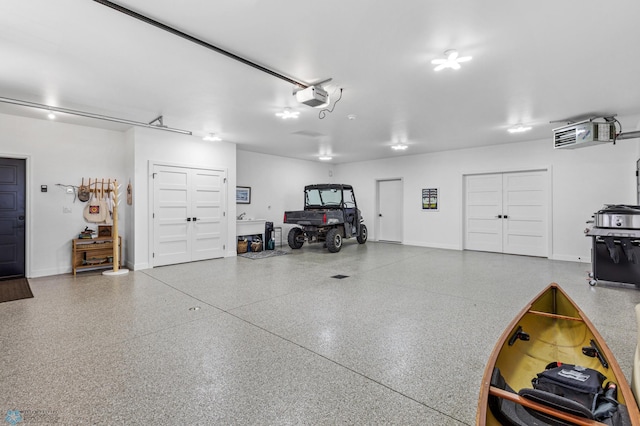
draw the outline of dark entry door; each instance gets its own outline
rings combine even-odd
[[[26,168],[24,159],[18,159],[0,158],[0,278],[16,277],[25,276],[25,230]]]

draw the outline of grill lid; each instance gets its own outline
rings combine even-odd
[[[629,215],[640,215],[640,206],[624,205],[608,205],[603,209],[598,211],[597,214],[608,214]]]

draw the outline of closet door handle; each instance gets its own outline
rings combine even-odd
[[[187,217],[189,218],[186,218],[186,221],[189,222],[191,221],[191,218]]]
[[[508,217],[508,215],[504,215],[504,218],[507,219]]]
[[[194,217],[192,219],[194,222],[198,220],[196,219],[198,218]]]
[[[500,215],[497,215],[496,218],[500,218],[500,219],[504,216]]]

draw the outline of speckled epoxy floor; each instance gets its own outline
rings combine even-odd
[[[500,333],[525,304],[552,280],[560,284],[590,317],[630,378],[636,339],[635,305],[640,303],[640,291],[623,287],[589,286],[585,278],[590,265],[500,254],[443,250],[370,242],[362,246],[348,241],[340,253],[330,254],[319,245],[308,245],[287,255],[257,260],[230,258],[163,267],[110,277],[92,272],[30,279],[34,298],[0,304],[0,424],[9,410],[20,410],[24,424],[184,425],[235,424],[325,424],[474,425],[476,402],[484,365]],[[338,273],[349,277],[342,279],[330,278]]]

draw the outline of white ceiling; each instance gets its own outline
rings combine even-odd
[[[213,132],[244,150],[310,160],[322,154],[332,154],[332,164],[479,146],[552,138],[550,121],[588,114],[618,114],[619,118],[640,115],[639,1],[543,0],[532,2],[505,0],[406,0],[402,1],[336,0],[313,2],[306,0],[120,0],[118,4],[299,81],[310,83],[333,78],[326,87],[335,99],[341,87],[344,95],[331,114],[319,120],[319,110],[295,102],[293,85],[90,0],[27,0],[0,2],[0,96],[106,115],[147,123],[162,114],[166,126],[193,131],[198,137]],[[443,58],[445,49],[457,49],[461,56],[474,56],[458,70],[433,71],[432,59]],[[59,114],[58,120],[98,127],[126,129],[108,122]],[[44,111],[0,103],[0,112],[44,118]],[[274,115],[286,106],[301,113],[297,120],[281,120]],[[529,133],[513,135],[505,130],[520,122],[534,127]],[[405,152],[391,151],[390,146],[400,140],[410,146]],[[638,121],[622,120],[623,130],[635,130]]]

